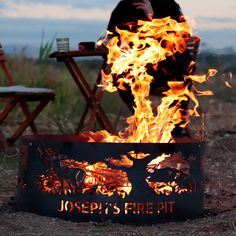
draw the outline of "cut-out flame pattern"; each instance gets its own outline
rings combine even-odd
[[[190,163],[177,155],[178,154],[172,155],[163,153],[161,156],[159,156],[151,161],[148,165],[147,167],[147,171],[150,173],[154,173],[156,169],[157,170],[163,169],[165,168],[169,168],[174,169],[183,173],[188,176],[189,176]]]
[[[47,174],[38,176],[37,184],[40,191],[50,194],[63,194],[65,195],[74,193],[87,194],[100,194],[109,197],[115,195],[121,196],[123,199],[132,192],[133,186],[128,177],[128,172],[114,168],[115,167],[130,168],[134,167],[134,160],[141,160],[151,155],[148,153],[130,151],[119,156],[121,157],[116,159],[111,157],[104,159],[114,167],[111,168],[104,162],[100,161],[90,165],[87,161],[78,161],[70,159],[65,159],[59,160],[60,164],[60,168],[51,166],[51,169],[47,171]],[[174,193],[180,194],[183,193],[192,193],[194,190],[192,183],[190,172],[190,162],[186,160],[179,154],[167,154],[163,153],[163,154],[151,160],[147,165],[143,172],[139,172],[145,179],[148,186],[153,189],[157,195],[170,195]],[[160,178],[159,173],[161,170],[165,172],[169,179],[167,180]],[[54,156],[55,162],[58,156]],[[70,172],[70,170],[74,170],[76,172]],[[59,153],[58,158],[62,157]],[[44,158],[48,158],[45,155]]]
[[[163,194],[167,195],[167,196],[172,194],[175,193],[179,194],[184,193],[190,193],[192,192],[191,187],[189,188],[180,187],[176,182],[177,181],[172,181],[167,183],[165,182],[153,182],[148,179],[150,178],[147,178],[146,181],[149,186],[150,187],[155,191],[157,195],[159,195]]]
[[[178,171],[175,176],[174,179],[168,182],[162,181],[152,181],[151,176],[148,176],[146,179],[147,184],[159,195],[163,194],[168,195],[175,193],[179,194],[184,193],[191,193],[192,191],[192,186],[190,185],[187,187],[180,186],[177,182],[179,177],[180,173],[184,174],[185,178],[185,179],[191,176],[189,172],[190,168],[190,163],[182,158],[178,155],[176,154],[172,155],[163,153],[161,156],[159,156],[151,161],[147,166],[147,172],[151,173],[152,174],[159,170],[167,168],[177,171]]]
[[[71,169],[79,169],[84,171],[84,176],[81,184],[83,194],[89,192],[94,192],[102,194],[102,195],[111,196],[116,193],[123,198],[131,192],[132,188],[131,184],[128,179],[126,172],[109,168],[104,162],[99,162],[92,164],[85,162],[81,162],[73,160],[62,160],[61,163],[62,167],[65,167]]]

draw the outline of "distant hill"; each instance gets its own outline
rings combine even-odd
[[[5,50],[6,54],[12,55],[23,54],[28,57],[31,58],[37,58],[39,53],[39,47],[30,46],[14,45],[2,45],[4,48],[4,52]]]

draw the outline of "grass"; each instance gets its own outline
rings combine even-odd
[[[51,51],[53,43],[53,39],[52,41],[41,45],[38,59],[27,58],[23,50],[19,53],[9,57],[9,64],[16,79],[18,84],[34,87],[47,87],[55,90],[56,96],[55,100],[42,112],[42,117],[46,117],[48,121],[52,122],[57,133],[69,134],[73,133],[85,106],[84,100],[79,94],[78,89],[65,66],[64,63],[57,62],[53,59],[49,59],[48,56]],[[197,65],[197,73],[206,74],[209,68],[216,68],[218,71],[217,75],[206,85],[201,86],[199,88],[212,90],[215,94],[214,98],[221,99],[228,101],[236,101],[236,96],[235,89],[236,85],[235,80],[230,81],[233,85],[232,89],[226,88],[224,82],[229,80],[230,74],[236,75],[236,66],[235,68],[236,56],[233,54],[214,54],[206,51],[199,54]],[[120,118],[128,116],[130,113],[117,94],[110,94],[106,93],[102,101],[102,105],[118,128],[122,125],[122,121],[119,125]],[[86,76],[90,84],[94,83],[101,65],[102,61],[96,58],[93,60],[80,60],[78,62],[82,71]],[[4,84],[1,73],[0,72],[1,83]],[[94,129],[100,129],[97,125]]]
[[[17,84],[19,84],[31,87],[44,87],[54,89],[56,95],[55,100],[46,107],[41,114],[41,117],[45,117],[52,123],[55,130],[49,130],[53,133],[72,134],[76,128],[77,124],[85,106],[85,102],[81,95],[70,74],[63,63],[56,62],[55,59],[49,59],[48,56],[51,51],[52,42],[50,43],[44,45],[46,46],[41,46],[39,56],[37,59],[27,58],[23,50],[18,54],[8,56],[9,66],[12,71]],[[82,71],[88,80],[89,84],[94,84],[102,63],[102,60],[96,59],[85,61],[81,60],[78,62]],[[120,116],[122,112],[122,103],[118,96],[111,94],[105,95],[102,102],[105,107],[106,112],[111,115],[113,120],[118,120],[117,116]],[[3,75],[0,70],[1,85],[5,85]],[[97,125],[94,129],[101,129]],[[126,109],[123,105],[123,110],[126,111]],[[113,105],[115,101],[116,109]],[[123,111],[123,115],[125,115]]]

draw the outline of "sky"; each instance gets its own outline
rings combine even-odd
[[[42,42],[46,42],[50,41],[54,38],[63,37],[70,37],[70,48],[74,49],[78,49],[78,43],[82,41],[96,41],[105,31],[112,10],[120,0],[31,0],[0,0],[0,43],[5,47],[16,46],[21,47],[36,48],[40,46]],[[185,16],[195,22],[193,32],[196,35],[200,36],[202,40],[202,48],[209,49],[236,48],[236,0],[177,0]]]

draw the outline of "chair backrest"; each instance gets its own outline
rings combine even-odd
[[[1,44],[0,45],[0,66],[2,69],[5,76],[7,80],[7,85],[12,86],[10,85],[15,85],[15,82],[12,74],[8,66],[6,56]]]
[[[186,41],[187,47],[194,60],[197,58],[199,48],[201,39],[199,37],[195,36],[192,36],[186,39]]]

